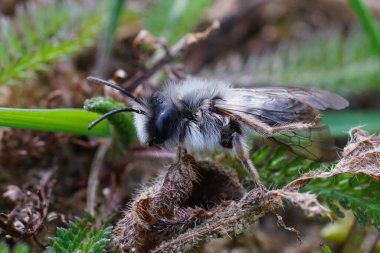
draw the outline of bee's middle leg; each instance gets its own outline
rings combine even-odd
[[[278,126],[270,126],[263,122],[259,120],[251,120],[247,121],[248,124],[252,126],[260,133],[267,136],[273,136],[278,134],[285,133],[290,131],[294,131],[315,127],[321,119],[321,115],[317,115],[314,120],[308,123],[304,123],[300,122],[296,123],[291,123],[286,125]]]
[[[314,119],[314,120],[308,123],[300,123],[302,122],[296,123],[291,123],[286,125],[270,127],[270,131],[269,131],[272,135],[279,134],[284,132],[296,130],[300,130],[314,127],[319,123],[322,117],[319,113]]]
[[[248,151],[243,140],[241,135],[237,133],[234,133],[232,141],[233,147],[239,160],[242,162],[243,166],[247,169],[253,180],[256,186],[261,190],[265,190],[265,186],[263,185],[261,181],[257,170],[249,157]]]

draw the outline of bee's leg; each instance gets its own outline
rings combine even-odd
[[[292,131],[300,130],[315,127],[321,119],[321,115],[317,115],[314,120],[308,123],[293,123],[285,125],[279,126],[270,126],[263,122],[259,120],[251,120],[239,119],[243,122],[251,126],[254,126],[255,130],[259,133],[267,136],[271,136]]]
[[[266,125],[262,126],[259,132],[265,135],[270,136],[276,135],[278,134],[285,133],[291,131],[295,131],[305,129],[306,129],[316,126],[309,123],[293,123],[289,124],[280,126],[270,126]]]
[[[300,130],[315,127],[321,119],[321,115],[319,113],[314,119],[314,120],[308,123],[293,123],[281,126],[268,127],[270,128],[269,133],[272,135],[274,135],[286,132],[296,130]]]
[[[179,142],[177,152],[177,156],[178,160],[179,160],[186,155],[187,155],[187,151],[184,144],[185,139],[187,131],[188,125],[188,121],[185,121],[180,131],[179,138]]]
[[[233,136],[233,140],[232,141],[236,154],[238,158],[242,163],[243,165],[248,171],[257,187],[261,190],[265,190],[265,187],[260,180],[259,174],[258,174],[257,170],[251,160],[250,160],[247,148],[240,134],[235,133]]]
[[[185,156],[187,155],[187,152],[186,148],[181,145],[179,145],[177,151],[177,159],[180,160]]]

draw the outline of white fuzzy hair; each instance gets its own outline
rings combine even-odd
[[[216,96],[223,97],[225,93],[226,89],[230,88],[230,85],[221,81],[196,78],[189,78],[183,81],[177,82],[171,81],[167,83],[162,91],[163,94],[170,97],[175,104],[175,100],[176,101],[185,99],[192,104],[196,104],[199,101],[203,99],[209,99]]]
[[[190,122],[188,126],[189,131],[186,134],[184,142],[185,148],[193,151],[208,150],[212,150],[219,146],[221,130],[220,124],[226,125],[229,123],[229,119],[220,115],[213,113],[209,110],[211,99],[216,97],[223,99],[228,93],[229,85],[221,81],[210,80],[194,78],[189,78],[180,82],[170,82],[166,84],[161,92],[164,96],[170,98],[173,103],[181,110],[184,101],[187,108],[191,108],[191,110],[196,116],[199,122]],[[147,110],[148,116],[134,113],[135,122],[137,133],[141,143],[147,143],[149,138],[147,130],[147,124],[151,116],[151,111],[136,103],[132,106],[137,109]],[[179,128],[184,124],[179,124],[179,126],[170,138],[163,143],[163,147],[170,149],[176,149],[179,143]],[[148,100],[144,101],[148,105]]]

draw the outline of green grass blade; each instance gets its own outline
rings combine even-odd
[[[375,18],[374,17],[365,5],[363,4],[362,0],[348,0],[348,1],[360,22],[366,31],[370,40],[371,40],[372,44],[374,48],[380,57],[380,29],[376,22]]]
[[[109,55],[111,52],[113,46],[116,30],[126,1],[122,0],[114,0],[112,3],[110,10],[110,16],[108,22],[107,28],[105,34],[105,54]]]
[[[104,121],[97,125],[98,126],[90,131],[86,128],[92,121],[99,117],[99,114],[85,111],[80,109],[26,109],[4,108],[0,108],[0,126],[44,131],[55,132],[60,132],[81,135],[92,136],[107,137],[111,136],[110,127],[108,121]]]
[[[118,24],[120,19],[123,12],[124,6],[126,2],[125,0],[113,0],[115,1],[110,1],[108,6],[109,10],[107,25],[106,24],[105,30],[100,41],[98,52],[98,60],[96,68],[97,69],[96,73],[105,74],[101,72],[103,71],[108,63],[111,52],[114,44],[115,36]]]
[[[329,111],[324,114],[324,120],[328,125],[330,129],[333,136],[336,137],[346,137],[349,129],[354,127],[361,126],[367,131],[371,133],[380,133],[380,111],[370,110],[346,110],[344,111]]]

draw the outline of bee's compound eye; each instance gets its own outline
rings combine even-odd
[[[169,106],[159,114],[154,123],[154,136],[152,139],[157,143],[155,144],[160,144],[167,140],[173,132],[174,126],[176,125],[178,117],[178,112],[174,106]]]

